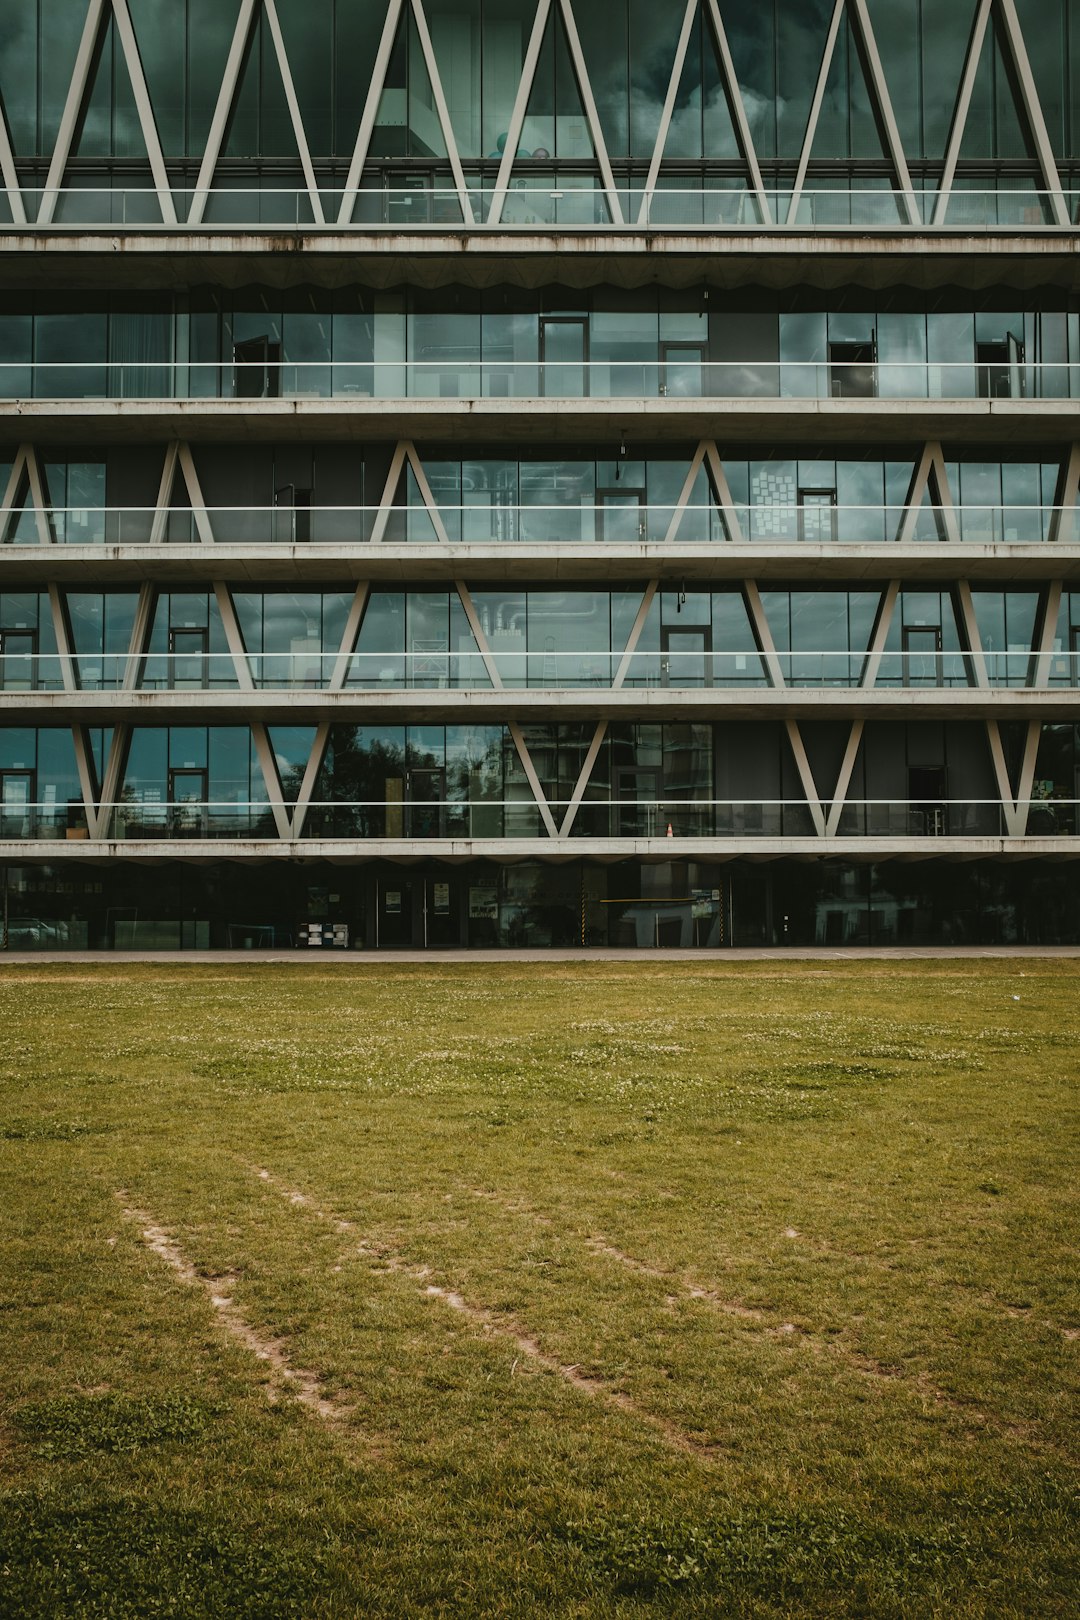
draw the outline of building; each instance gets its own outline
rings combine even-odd
[[[1077,655],[1080,650],[1080,313],[1076,277],[1080,199],[1080,12],[1071,0],[497,0],[0,0],[0,276],[0,860],[8,947],[637,945],[1076,941],[1080,935]]]

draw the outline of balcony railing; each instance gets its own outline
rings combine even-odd
[[[336,398],[346,401],[420,399],[449,401],[492,399],[624,400],[663,397],[675,400],[802,399],[888,400],[1067,399],[1080,397],[1080,364],[1002,359],[945,361],[815,358],[717,361],[677,354],[665,358],[652,353],[632,359],[484,360],[473,354],[442,353],[436,358],[377,360],[112,361],[105,360],[42,362],[0,353],[0,399],[241,400]]]
[[[917,544],[945,542],[952,536],[973,544],[1028,544],[1080,538],[1075,508],[1049,505],[806,505],[780,503],[704,505],[641,504],[634,493],[604,503],[504,504],[495,492],[487,504],[439,504],[436,512],[449,540],[456,544],[610,544],[616,546],[663,543],[678,515],[674,541],[677,545],[724,543],[881,545],[905,539]],[[153,543],[197,544],[206,536],[225,545],[361,545],[375,537],[387,543],[434,544],[440,539],[432,511],[422,504],[385,506],[171,507],[49,507],[39,514],[28,505],[11,512],[0,529],[0,542],[22,546],[45,544],[144,546]]]
[[[159,193],[152,188],[88,183],[50,189],[27,184],[20,193],[28,223],[16,225],[15,193],[0,189],[0,227],[31,231],[95,227],[209,233],[247,229],[298,230],[306,233],[374,231],[527,231],[552,227],[626,232],[827,230],[906,231],[1040,230],[1054,228],[1058,214],[1053,193],[1034,187],[955,186],[944,201],[935,187],[904,192],[884,186],[869,188],[806,183],[792,215],[792,187],[767,187],[760,193],[740,184],[697,187],[618,185],[612,193],[567,175],[556,182],[550,174],[519,172],[506,187],[467,183],[464,193],[448,186],[368,188],[351,195],[330,185],[318,191],[323,220],[317,220],[311,194],[304,188],[172,187],[170,197],[180,225],[164,223]],[[1064,191],[1059,205],[1075,229],[1080,209],[1080,193]],[[40,227],[36,221],[46,199],[49,221]]]
[[[868,652],[863,650],[792,651],[726,650],[610,650],[509,648],[499,632],[488,655],[504,689],[610,690],[621,669],[623,687],[633,689],[844,688],[977,689],[982,669],[993,687],[1037,689],[1080,686],[1080,653],[1060,651],[1042,655],[1029,650]],[[341,653],[333,651],[273,652],[242,654],[241,667],[257,691],[326,691],[336,672],[343,670],[340,689],[350,692],[493,690],[489,668],[480,650],[404,652],[393,651]],[[68,663],[73,687],[77,691],[191,692],[238,689],[237,659],[229,652],[67,654],[0,653],[0,694],[14,696],[65,691],[64,664]],[[706,634],[689,626],[684,634]]]
[[[1080,832],[1080,799],[1036,798],[1007,811],[997,800],[848,799],[829,834],[819,831],[806,801],[689,798],[615,799],[599,796],[581,801],[569,835],[572,839],[761,838],[864,837],[868,839],[1046,837],[1076,837]],[[230,839],[280,841],[271,807],[266,802],[169,800],[135,795],[105,806],[98,840],[91,840],[81,802],[0,804],[0,841],[174,841]],[[306,808],[302,838],[365,840],[548,838],[539,808],[533,799],[451,800],[450,799],[317,801]],[[571,801],[553,799],[547,803],[559,827]]]

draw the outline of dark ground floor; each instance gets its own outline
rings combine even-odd
[[[657,948],[1060,945],[1080,944],[1080,862],[886,861],[872,866],[827,859],[813,862],[637,862],[498,865],[490,862],[334,865],[317,861],[277,865],[95,864],[11,865],[2,871],[2,940],[8,950],[328,949]]]

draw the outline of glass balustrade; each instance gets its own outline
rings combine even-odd
[[[591,839],[806,838],[930,839],[939,838],[1071,838],[1080,834],[1080,800],[1036,797],[1007,810],[997,800],[848,799],[834,814],[829,803],[814,807],[827,830],[822,832],[805,800],[660,799],[587,797],[578,804],[566,836],[581,842]],[[452,800],[436,797],[314,802],[306,807],[299,836],[308,839],[543,839],[551,836],[536,801],[528,799]],[[277,822],[268,802],[182,800],[168,801],[150,796],[124,798],[99,809],[100,838],[115,841],[177,841],[219,839],[278,840]],[[0,841],[88,840],[88,819],[80,802],[0,804]],[[561,828],[573,801],[551,799],[547,804],[556,829]],[[292,805],[281,807],[294,837]]]
[[[519,231],[550,227],[625,231],[721,230],[738,231],[829,230],[936,231],[1075,229],[1080,218],[1080,193],[1065,190],[1058,196],[1038,187],[956,187],[945,196],[931,185],[906,192],[883,186],[841,187],[807,181],[796,200],[791,187],[766,186],[759,192],[743,184],[706,183],[699,187],[617,183],[611,192],[568,175],[518,173],[507,186],[467,183],[464,192],[446,184],[369,188],[353,192],[327,184],[314,195],[306,189],[217,185],[208,190],[174,185],[167,195],[175,219],[165,219],[159,192],[149,187],[85,183],[53,188],[25,185],[20,192],[0,188],[0,224],[26,231],[103,227],[211,232],[266,228],[324,232],[440,230]]]
[[[644,505],[634,493],[627,501],[598,504],[502,504],[496,497],[483,504],[426,506],[184,507],[48,507],[38,516],[26,505],[0,519],[0,543],[14,546],[199,544],[208,539],[222,545],[355,545],[375,540],[393,544],[469,544],[574,545],[628,545],[742,543],[821,545],[963,542],[986,545],[1076,541],[1080,536],[1080,518],[1073,507],[1042,505],[883,505],[733,504],[728,507]]]
[[[255,689],[272,691],[343,690],[349,692],[528,689],[572,690],[649,689],[703,690],[712,688],[979,689],[985,680],[992,687],[1046,690],[1056,687],[1080,687],[1080,652],[1015,650],[911,652],[851,650],[746,652],[707,649],[702,633],[684,632],[700,644],[684,650],[507,650],[505,644],[483,654],[479,649],[361,652],[314,651],[243,654],[239,666]],[[196,651],[171,654],[19,654],[0,657],[0,693],[12,696],[70,690],[97,692],[145,691],[194,692],[239,689],[237,663],[232,654]],[[63,664],[68,663],[71,679],[65,684]]]
[[[1057,400],[1080,397],[1080,365],[1063,361],[1030,363],[1007,353],[987,361],[886,361],[874,357],[871,344],[856,358],[708,360],[694,343],[684,356],[669,344],[656,358],[588,360],[582,357],[487,361],[468,356],[421,360],[329,360],[243,359],[211,361],[8,361],[0,358],[0,397],[10,399],[232,399],[247,402],[305,398],[463,400],[540,398],[594,400],[664,397],[681,400],[711,399],[960,400]]]

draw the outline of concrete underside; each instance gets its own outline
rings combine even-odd
[[[407,865],[433,860],[453,866],[481,859],[507,865],[536,860],[552,864],[584,860],[607,863],[629,859],[658,864],[682,859],[704,862],[842,859],[859,865],[886,861],[981,860],[991,857],[1014,861],[1049,858],[1064,861],[1080,860],[1080,838],[1062,837],[798,837],[734,836],[727,838],[618,838],[390,839],[340,840],[317,838],[294,840],[224,839],[114,840],[0,841],[0,863],[8,865],[137,862],[150,864],[244,862],[320,861],[351,866],[381,859]]]
[[[92,441],[96,444],[221,440],[301,443],[351,440],[365,443],[414,439],[445,444],[573,445],[623,437],[657,443],[701,440],[895,444],[938,439],[953,443],[1050,445],[1076,436],[1080,402],[1060,399],[728,398],[692,399],[644,396],[620,398],[387,398],[322,396],[261,399],[12,399],[0,401],[0,444]]]
[[[115,586],[162,581],[340,584],[362,580],[423,582],[480,581],[621,581],[742,580],[885,581],[895,578],[950,585],[958,578],[1000,581],[1080,580],[1080,545],[1061,542],[984,544],[980,543],[844,544],[757,542],[752,544],[656,542],[580,543],[369,543],[353,542],[286,544],[196,544],[8,545],[2,549],[3,578],[11,584],[38,584],[45,578],[58,584],[100,584],[105,574]]]
[[[1080,717],[1080,690],[985,688],[826,688],[798,687],[737,689],[718,685],[714,688],[604,687],[454,690],[425,689],[281,690],[224,689],[204,691],[146,690],[7,693],[0,696],[2,723],[112,725],[120,724],[235,724],[238,719],[290,724],[321,721],[368,724],[391,720],[435,723],[497,721],[507,717],[586,721],[603,719],[768,720],[789,717],[823,720],[1006,720],[1077,721]]]

